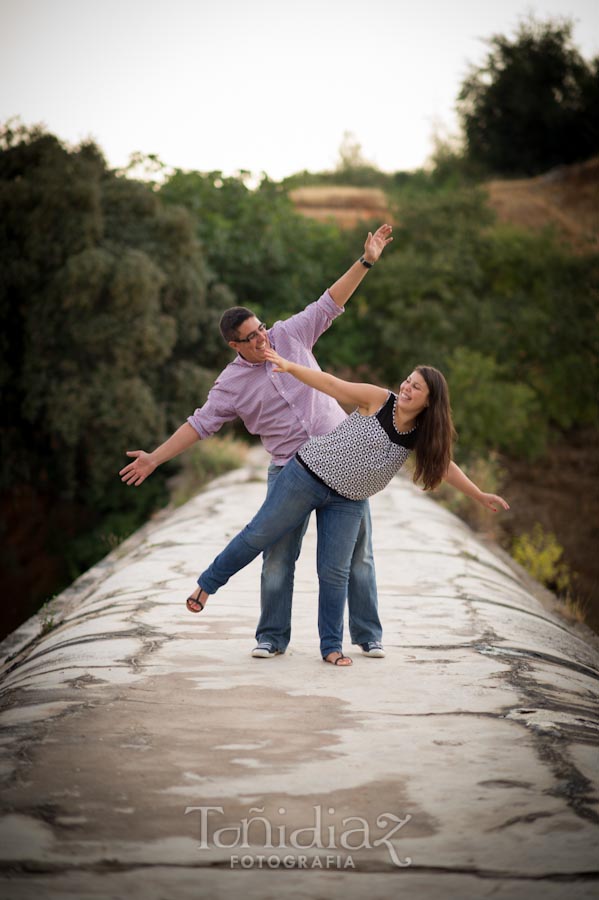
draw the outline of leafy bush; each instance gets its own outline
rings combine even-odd
[[[563,550],[553,533],[545,532],[540,523],[536,523],[532,531],[521,534],[514,539],[512,553],[514,559],[528,571],[536,580],[560,594],[564,595],[568,593],[571,587],[571,575],[567,565],[562,560]]]
[[[499,365],[494,358],[464,347],[458,347],[448,360],[447,375],[451,388],[451,396],[454,409],[454,420],[458,434],[458,455],[468,458],[495,449],[530,459],[538,458],[545,448],[546,430],[539,401],[530,385],[509,380],[507,367]]]

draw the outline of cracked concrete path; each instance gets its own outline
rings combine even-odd
[[[568,624],[538,600],[517,568],[474,537],[468,528],[401,477],[372,501],[377,569],[386,659],[367,659],[354,647],[354,666],[344,670],[323,664],[318,655],[314,523],[309,528],[297,572],[291,645],[286,655],[263,661],[250,658],[259,605],[259,559],[210,601],[204,613],[191,615],[183,603],[200,570],[257,509],[265,493],[265,457],[259,456],[248,467],[221,478],[180,509],[156,517],[2,644],[0,773],[3,799],[0,820],[0,896],[8,898],[143,898],[147,900],[307,897],[386,899],[403,891],[409,898],[591,898],[598,891],[599,653],[590,632]]]

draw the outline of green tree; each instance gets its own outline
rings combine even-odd
[[[448,375],[455,399],[461,438],[458,450],[463,457],[494,448],[521,456],[540,454],[550,429],[564,432],[575,426],[592,424],[596,418],[596,386],[598,382],[597,256],[571,255],[561,248],[551,233],[530,233],[495,223],[482,192],[464,190],[410,198],[396,213],[400,223],[383,264],[371,273],[352,302],[352,314],[336,323],[334,344],[324,340],[319,356],[323,364],[340,368],[362,366],[363,376],[392,387],[418,363],[434,364]]]
[[[541,413],[540,402],[533,388],[521,381],[515,380],[509,366],[500,366],[492,355],[484,355],[479,351],[460,346],[451,354],[447,367],[447,376],[450,384],[455,423],[458,435],[457,453],[463,458],[474,458],[487,455],[491,450],[497,450],[527,458],[534,458],[542,454],[545,447],[546,434],[545,422]]]
[[[497,34],[487,41],[490,50],[483,65],[472,67],[462,85],[457,104],[465,136],[467,156],[471,163],[501,175],[534,175],[556,166],[586,159],[599,151],[599,57],[587,63],[572,42],[572,22],[566,19],[541,22],[531,18],[520,24],[513,38]]]
[[[284,188],[265,177],[253,190],[248,184],[247,173],[226,177],[219,172],[205,173],[176,171],[160,189],[160,198],[186,208],[193,218],[197,237],[201,243],[209,269],[209,292],[224,291],[222,309],[235,304],[249,306],[270,323],[300,310],[312,299],[316,299],[341,271],[344,249],[337,227],[306,218],[296,212]],[[230,353],[214,330],[216,360],[222,364],[230,359]]]
[[[0,131],[0,317],[1,350],[0,381],[4,417],[0,433],[0,503],[5,510],[24,495],[30,497],[31,518],[24,512],[19,523],[22,531],[34,530],[41,509],[45,525],[51,516],[61,523],[62,544],[51,564],[67,581],[106,551],[105,534],[122,535],[137,527],[151,508],[166,497],[163,472],[144,492],[125,491],[116,476],[128,447],[155,444],[201,402],[212,379],[197,349],[210,318],[206,302],[206,268],[191,218],[186,211],[164,204],[150,187],[116,175],[108,169],[98,148],[93,143],[67,150],[54,135],[10,123]],[[16,559],[21,548],[11,548],[12,572],[27,563]],[[65,535],[79,533],[75,543],[64,542]],[[49,530],[48,541],[58,538]]]
[[[401,223],[394,229],[394,240],[384,261],[361,286],[359,297],[361,321],[357,317],[336,324],[336,335],[344,328],[358,328],[355,345],[361,347],[360,358],[384,384],[393,385],[406,373],[406,368],[425,362],[444,369],[452,351],[459,344],[477,343],[478,336],[486,327],[491,313],[484,294],[484,275],[481,265],[484,229],[493,220],[483,195],[471,190],[413,197],[398,209],[395,219]],[[338,354],[344,347],[340,339],[332,352]]]
[[[183,210],[165,206],[148,187],[109,173],[98,149],[91,144],[69,152],[54,136],[37,132],[21,134],[5,128],[0,156],[1,254],[4,262],[0,304],[5,348],[2,382],[14,424],[30,424],[32,431],[23,455],[36,461],[29,469],[49,468],[54,487],[74,496],[89,491],[105,496],[105,483],[114,468],[114,453],[121,453],[123,438],[137,442],[162,435],[182,414],[176,393],[164,389],[178,384],[177,365],[187,357],[187,381],[205,386],[207,373],[191,361],[204,322],[206,270],[189,216]],[[14,461],[3,453],[5,485],[14,481]],[[47,446],[56,446],[56,452],[48,457]]]
[[[541,234],[505,225],[498,225],[485,235],[481,263],[484,273],[484,294],[493,313],[488,332],[481,332],[475,346],[485,353],[485,338],[492,339],[492,353],[501,365],[510,366],[513,380],[523,381],[533,389],[540,403],[545,421],[562,433],[576,426],[593,425],[597,420],[596,392],[599,381],[599,321],[597,317],[599,298],[599,259],[596,254],[575,255],[567,251],[550,231]]]

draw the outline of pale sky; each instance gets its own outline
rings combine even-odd
[[[431,137],[436,126],[448,132],[456,131],[454,102],[469,63],[482,63],[486,53],[484,39],[496,33],[512,34],[519,20],[531,12],[539,18],[567,16],[575,20],[574,41],[587,60],[599,53],[599,2],[593,0],[366,0],[91,0],[0,0],[0,122],[17,115],[27,124],[41,123],[71,145],[91,136],[99,144],[111,166],[124,167],[133,151],[156,154],[168,165],[186,169],[265,172],[275,180],[306,168],[313,171],[334,168],[344,132],[352,132],[367,158],[385,171],[409,170],[423,165],[432,150]]]

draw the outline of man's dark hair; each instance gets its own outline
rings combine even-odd
[[[220,321],[220,330],[225,342],[234,341],[238,340],[238,330],[242,323],[251,317],[255,315],[252,311],[244,307],[233,307],[226,310],[223,314]]]

